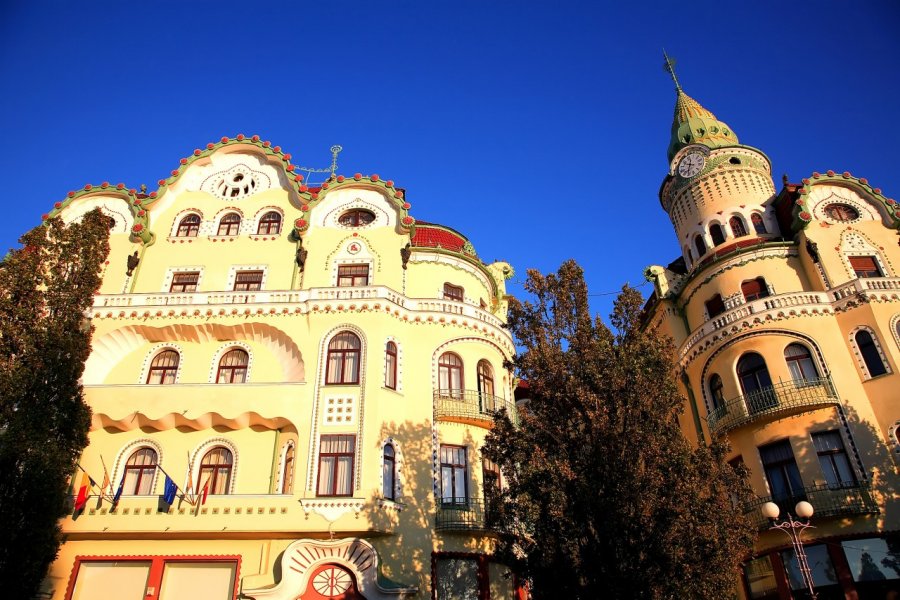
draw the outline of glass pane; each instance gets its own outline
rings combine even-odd
[[[511,569],[505,565],[497,563],[489,563],[490,596],[491,600],[515,600],[514,578]]]
[[[167,562],[164,568],[159,600],[195,600],[199,598],[210,599],[230,600],[234,594],[235,563],[230,562]]]
[[[463,500],[466,499],[466,468],[455,467],[454,472],[454,480],[453,494],[454,498]]]
[[[111,590],[115,590],[115,598],[123,600],[143,600],[150,569],[150,563],[142,561],[119,561],[115,562],[99,561],[81,562],[71,600],[93,600],[99,598],[109,598]]]
[[[744,573],[750,593],[749,597],[753,600],[767,598],[774,595],[777,599],[777,585],[772,565],[769,556],[762,557],[748,562],[744,569]]]
[[[336,494],[341,495],[352,495],[352,457],[339,457],[337,464],[337,479]]]
[[[839,583],[825,545],[804,546],[813,581],[814,587],[833,585]],[[793,549],[782,552],[782,557],[789,581],[792,590],[799,590],[807,588],[800,571]]]
[[[149,495],[152,493],[153,471],[152,469],[142,469],[136,472],[140,474],[140,483],[138,491],[136,493],[140,495]]]
[[[477,573],[478,569],[476,561],[468,559],[457,559],[437,558],[436,563],[436,594],[438,600],[478,600],[479,596],[478,578]]]
[[[138,494],[143,493],[138,490],[135,487],[138,481],[138,471],[136,470],[127,469],[125,472],[125,481],[123,489],[123,493],[128,494]]]
[[[320,457],[319,466],[319,476],[318,489],[317,493],[321,495],[332,493],[332,483],[334,479],[334,472],[336,459],[333,457]]]
[[[341,371],[343,360],[343,355],[339,353],[333,353],[329,352],[328,357],[327,372],[326,383],[339,383],[341,380]]]
[[[877,538],[869,538],[844,541],[842,545],[854,580],[858,582],[900,579],[900,548],[890,546],[885,539]]]

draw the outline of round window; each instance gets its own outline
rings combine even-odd
[[[836,203],[828,204],[824,209],[825,215],[834,220],[843,222],[852,221],[859,218],[859,212],[854,208],[846,204]]]
[[[367,210],[359,209],[353,209],[343,213],[338,220],[341,225],[352,227],[358,227],[370,224],[375,220],[375,214]]]

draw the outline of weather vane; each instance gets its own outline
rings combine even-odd
[[[680,91],[681,89],[680,83],[678,82],[677,77],[675,73],[675,68],[676,60],[668,56],[663,48],[664,62],[663,69],[669,73],[675,85],[676,90]]]
[[[299,166],[296,170],[307,173],[307,183],[310,185],[316,185],[325,181],[334,177],[337,170],[338,162],[337,164],[338,155],[342,150],[342,146],[338,145],[333,145],[330,149],[332,156],[331,164],[329,168],[321,168],[321,169]],[[312,182],[312,175],[315,173],[328,173],[328,177],[322,182]]]

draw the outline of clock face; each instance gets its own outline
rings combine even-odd
[[[679,164],[678,169],[678,174],[685,178],[693,177],[701,171],[705,162],[705,159],[703,155],[697,152],[692,152],[684,157]]]

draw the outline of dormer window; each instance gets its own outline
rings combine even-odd
[[[359,227],[371,224],[375,219],[375,214],[367,210],[361,209],[353,209],[345,212],[339,217],[338,222],[342,225],[348,227]]]

